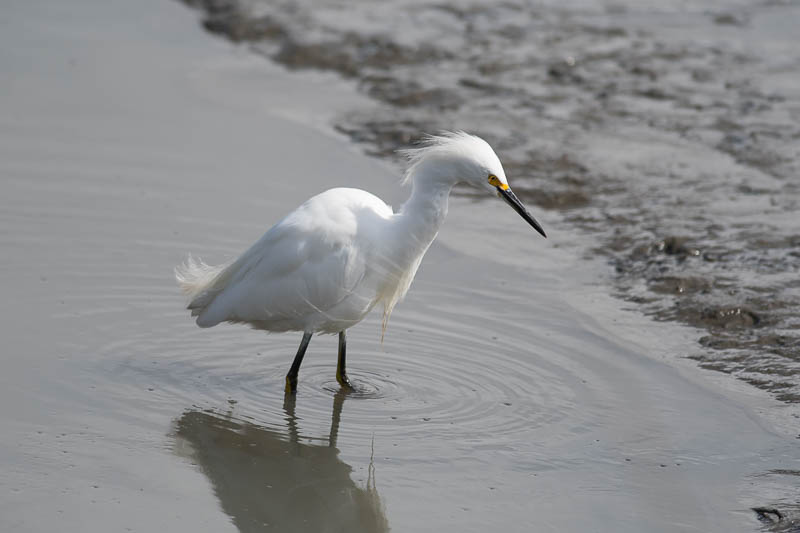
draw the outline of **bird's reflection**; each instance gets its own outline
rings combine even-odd
[[[365,488],[359,486],[350,478],[352,468],[341,460],[336,446],[339,422],[346,392],[339,392],[334,399],[330,434],[317,440],[300,437],[293,396],[287,396],[284,404],[287,426],[287,433],[264,428],[228,415],[205,411],[193,410],[185,412],[176,424],[176,447],[199,465],[212,484],[223,508],[241,532],[285,531],[290,532],[387,532],[389,528],[375,484],[372,463]]]

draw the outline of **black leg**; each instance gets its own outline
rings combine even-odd
[[[336,378],[341,387],[346,389],[350,389],[352,388],[346,372],[346,331],[344,330],[339,333],[339,345],[338,360]]]
[[[299,369],[313,333],[309,332],[305,332],[291,367],[286,377],[286,387],[285,392],[288,394],[293,394],[296,390],[297,386]]]

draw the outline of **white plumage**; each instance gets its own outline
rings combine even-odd
[[[447,213],[449,192],[456,183],[463,181],[501,196],[544,236],[542,229],[510,190],[500,161],[487,143],[478,137],[459,132],[429,137],[421,147],[404,151],[410,162],[405,180],[412,182],[412,195],[398,212],[370,193],[352,188],[331,189],[309,199],[270,229],[246,252],[229,264],[214,268],[190,257],[175,272],[178,282],[191,301],[188,306],[200,327],[210,327],[222,322],[246,323],[256,328],[274,332],[302,331],[307,334],[295,361],[297,369],[311,333],[340,333],[340,367],[344,375],[344,331],[362,320],[376,304],[383,304],[383,330],[394,307],[407,291],[423,256],[435,237]]]
[[[221,269],[190,260],[177,270],[178,280],[192,299],[188,306],[200,327],[210,327],[224,321],[243,322],[268,331],[288,331],[292,330],[337,333],[355,324],[369,312],[392,281],[378,274],[381,268],[377,259],[383,252],[380,234],[393,215],[391,208],[373,195],[357,189],[338,188],[326,191],[308,200],[265,233],[258,241],[237,260]]]

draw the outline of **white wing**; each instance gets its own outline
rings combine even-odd
[[[209,327],[224,321],[245,322],[270,330],[299,329],[308,326],[309,316],[322,317],[348,297],[353,297],[367,272],[375,243],[374,234],[381,220],[392,216],[391,208],[371,194],[356,189],[332,189],[310,199],[277,224],[236,261],[221,271],[188,306],[198,317],[198,326]],[[365,308],[371,307],[374,301],[364,302]]]

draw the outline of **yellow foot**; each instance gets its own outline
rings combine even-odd
[[[336,377],[337,381],[343,389],[352,390],[353,388],[346,373],[342,373],[337,371]]]

